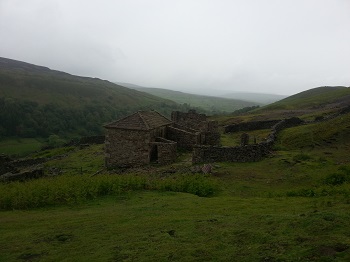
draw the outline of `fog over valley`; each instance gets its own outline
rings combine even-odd
[[[186,92],[215,95],[222,95],[238,92],[266,93],[289,95],[318,86],[333,85],[349,86],[350,58],[350,2],[346,0],[294,0],[278,1],[236,0],[232,1],[196,0],[187,1],[141,0],[96,1],[40,0],[0,0],[0,56],[45,66],[77,75],[95,77],[115,82],[123,82],[149,87],[172,89]]]

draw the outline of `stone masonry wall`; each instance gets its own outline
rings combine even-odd
[[[230,147],[208,146],[202,146],[198,145],[194,147],[192,161],[193,163],[214,162],[252,162],[261,160],[265,156],[269,153],[271,149],[272,143],[263,142],[264,143],[239,147]]]
[[[194,145],[198,144],[200,138],[198,133],[187,132],[187,131],[173,127],[169,127],[167,128],[166,137],[168,139],[177,142],[177,147],[185,149],[190,150],[192,149]]]
[[[106,167],[115,167],[120,166],[124,167],[139,166],[147,164],[150,162],[150,144],[151,140],[150,133],[146,131],[127,130],[119,129],[107,129],[106,139],[105,143],[106,157]]]
[[[193,129],[186,126],[183,126],[177,123],[173,123],[172,126],[172,127],[176,128],[192,133],[198,132],[198,130]]]
[[[171,120],[180,125],[192,128],[192,129],[199,130],[199,127],[200,123],[206,121],[206,117],[207,118],[205,114],[199,114],[194,110],[189,110],[189,112],[187,113],[177,111],[173,111],[171,115]]]
[[[229,162],[253,162],[261,160],[264,157],[269,154],[276,139],[279,132],[283,129],[299,125],[304,122],[298,118],[292,118],[290,119],[282,120],[273,126],[271,132],[266,141],[258,144],[242,146],[240,147],[226,147],[208,146],[204,146],[196,145],[193,150],[192,161],[193,163],[214,162],[228,161]]]
[[[157,147],[157,162],[160,164],[167,164],[175,162],[177,155],[177,143],[163,138],[156,138],[156,142],[153,142],[152,145]]]
[[[176,137],[171,130],[168,138],[178,142],[180,147],[188,149],[192,149],[195,144],[212,145],[220,145],[220,135],[217,121],[207,121],[207,116],[204,114],[198,114],[195,110],[191,110],[187,113],[176,111],[172,112],[171,118],[174,122],[173,127],[193,134],[191,135],[195,134],[196,138],[189,138],[188,134],[181,132],[182,135],[186,134],[185,138],[182,137],[184,136]],[[187,140],[184,143],[183,140]]]
[[[198,144],[206,145],[219,146],[220,144],[220,133],[218,132],[200,132],[200,143]]]
[[[205,122],[201,122],[200,125],[200,131],[184,126],[182,126],[178,124],[173,124],[173,128],[175,128],[194,134],[196,134],[197,138],[196,140],[193,139],[191,140],[194,146],[195,144],[212,145],[220,145],[220,134],[218,130],[218,125],[217,121],[207,121]],[[193,148],[188,145],[189,143],[187,142],[186,148]],[[175,141],[179,141],[177,137]],[[173,135],[172,137],[174,139],[175,139]]]
[[[224,133],[230,133],[242,131],[248,131],[255,130],[268,129],[275,125],[276,124],[282,120],[269,120],[267,121],[257,121],[245,122],[237,124],[225,126],[224,129]]]

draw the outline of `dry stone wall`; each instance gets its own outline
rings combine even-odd
[[[283,120],[275,124],[272,128],[271,132],[266,141],[258,144],[241,146],[239,147],[229,147],[207,146],[199,145],[195,146],[193,151],[192,158],[192,163],[217,162],[253,162],[258,161],[268,155],[271,150],[279,132],[283,129],[299,125],[304,122],[298,118],[292,118],[290,119]]]
[[[237,124],[225,126],[224,128],[224,132],[227,133],[232,133],[242,131],[250,131],[255,130],[268,129],[275,125],[276,124],[282,120],[270,120],[268,121],[257,121],[245,122]]]
[[[194,147],[192,159],[192,163],[215,162],[252,162],[259,161],[269,153],[271,149],[272,143],[265,142],[260,144],[243,146],[239,147],[230,147],[208,146],[201,146],[199,145]]]
[[[48,162],[48,158],[30,158],[26,159],[23,159],[13,160],[12,163],[15,167],[25,167],[35,165],[41,164],[46,162],[47,160]]]
[[[15,173],[13,173],[9,172],[0,176],[0,181],[4,182],[13,181],[22,181],[30,179],[36,179],[44,176],[44,172],[42,168],[34,168],[36,169],[29,170],[25,170],[21,172]]]
[[[4,154],[1,154],[0,157],[0,176],[6,173],[11,172],[17,172],[17,168],[13,165],[12,161],[14,161],[11,158]]]
[[[209,145],[216,146],[220,145],[220,133],[216,132],[200,132],[200,144],[205,145]]]

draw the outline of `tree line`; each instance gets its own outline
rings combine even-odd
[[[0,137],[10,137],[14,136],[21,137],[48,137],[53,134],[68,138],[103,134],[104,130],[103,125],[107,123],[125,116],[139,110],[147,110],[154,109],[165,115],[169,116],[172,110],[187,110],[191,108],[187,105],[169,105],[165,103],[161,103],[150,106],[136,107],[125,107],[121,108],[106,104],[102,104],[94,103],[82,105],[79,107],[64,107],[53,104],[49,104],[41,105],[36,102],[10,98],[0,97]]]

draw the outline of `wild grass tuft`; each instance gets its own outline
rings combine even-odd
[[[337,185],[341,185],[346,182],[350,182],[350,168],[345,166],[341,167],[340,167],[338,172],[327,175],[327,176],[324,181],[325,184],[336,186]]]
[[[185,175],[163,178],[132,175],[101,175],[93,177],[87,176],[76,176],[69,175],[57,177],[46,178],[24,182],[14,182],[6,184],[0,184],[0,209],[4,210],[19,209],[25,209],[58,205],[69,205],[79,203],[102,196],[111,195],[118,195],[129,191],[150,190],[185,192],[204,197],[213,195],[217,189],[215,181],[211,178],[200,175]]]

